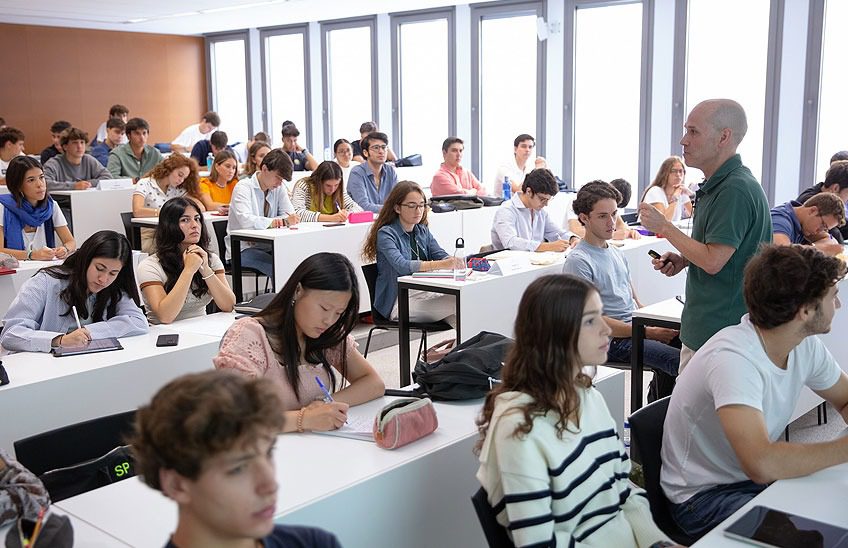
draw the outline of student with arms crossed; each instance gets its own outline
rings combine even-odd
[[[196,203],[185,198],[172,198],[163,205],[156,228],[154,253],[143,260],[138,266],[138,280],[150,322],[154,324],[167,324],[183,319],[205,315],[207,304],[213,301],[222,312],[230,312],[235,304],[235,297],[226,280],[223,264],[218,256],[209,251],[209,237],[202,214]]]
[[[323,161],[311,175],[300,180],[295,184],[292,194],[291,201],[296,213],[303,222],[346,222],[349,213],[363,211],[361,207],[351,198],[344,188],[342,168],[334,161]]]
[[[67,222],[61,210],[47,193],[45,179],[41,166],[37,160],[28,156],[19,156],[11,160],[7,174],[7,182],[8,194],[0,194],[0,237],[2,241],[0,252],[9,254],[20,260],[51,260],[64,258],[76,249],[76,243],[68,227]],[[55,237],[58,233],[62,245],[56,246]]]
[[[44,268],[24,284],[6,314],[0,340],[3,349],[13,351],[47,352],[56,347],[85,345],[93,339],[141,335],[148,331],[148,322],[142,313],[133,269],[131,248],[125,236],[105,229],[89,237],[77,251],[66,259],[63,264]],[[73,310],[75,306],[82,327],[78,329]]]
[[[398,319],[397,286],[398,277],[418,272],[465,267],[464,258],[452,257],[441,247],[427,227],[427,204],[424,192],[415,182],[402,181],[397,184],[388,197],[378,217],[372,226],[365,242],[362,255],[364,260],[371,262],[376,260],[378,273],[375,286],[374,308],[386,318],[394,320]],[[453,296],[431,292],[412,290],[409,294],[409,308],[410,322],[433,322],[445,319],[453,325],[455,321],[455,300]]]
[[[285,419],[284,432],[315,430],[325,431],[339,428],[346,420],[348,407],[372,400],[383,395],[385,387],[378,374],[359,352],[351,332],[358,318],[359,293],[356,275],[349,260],[340,254],[321,252],[308,257],[298,266],[277,296],[258,315],[237,320],[223,337],[218,355],[212,360],[217,369],[234,369],[249,377],[265,377],[271,380],[282,399]],[[315,377],[333,394],[333,402],[323,402],[325,396]],[[341,386],[337,386],[337,374],[341,379]]]
[[[608,244],[614,231],[620,194],[609,184],[598,181],[583,185],[572,204],[574,211],[585,228],[585,238],[569,253],[562,272],[574,275],[593,283],[597,288],[603,304],[603,318],[612,331],[608,356],[615,361],[630,363],[632,343],[632,315],[635,309],[642,308],[632,284],[629,266],[621,251]],[[649,367],[670,377],[676,377],[679,363],[679,350],[668,345],[679,333],[675,330],[648,326],[644,343],[644,361]],[[649,395],[649,401],[670,395],[674,380],[655,375]]]
[[[285,423],[282,404],[271,382],[265,379],[249,379],[231,372],[209,371],[182,376],[172,381],[159,390],[148,405],[142,406],[137,413],[133,437],[130,441],[137,469],[146,484],[174,501],[178,508],[177,527],[164,548],[186,548],[219,546],[251,548],[341,548],[333,534],[316,528],[274,524],[278,488],[274,453],[277,435],[283,430]]]
[[[772,222],[774,243],[779,245],[802,244],[809,244],[813,245],[826,254],[835,256],[843,252],[843,246],[831,237],[830,232],[844,225],[846,220],[845,205],[837,194],[822,192],[808,199],[803,205],[793,200],[772,208],[770,213]]]
[[[544,168],[534,170],[528,174],[521,186],[522,191],[514,193],[511,199],[501,204],[495,214],[491,231],[492,244],[495,249],[511,249],[531,251],[554,251],[561,252],[578,243],[579,239],[555,224],[549,217],[544,208],[558,191],[556,181],[552,173]]]
[[[662,445],[661,485],[671,504],[672,517],[689,536],[700,537],[748,502],[775,480],[803,476],[836,464],[848,462],[848,436],[829,442],[810,444],[784,442],[782,438],[803,387],[807,386],[832,405],[848,421],[848,378],[817,335],[829,332],[834,314],[840,306],[837,285],[846,272],[845,264],[808,246],[767,246],[750,260],[744,274],[744,297],[749,311],[739,324],[722,329],[700,348],[678,379],[666,416]]]
[[[299,223],[299,218],[295,213],[287,192],[282,185],[284,180],[290,180],[292,175],[292,163],[288,155],[282,149],[273,149],[263,159],[259,170],[248,179],[241,180],[234,188],[228,215],[228,230],[279,228]],[[243,266],[256,269],[269,277],[273,275],[273,260],[270,244],[255,244],[242,242],[241,259]],[[226,239],[228,254],[231,253],[228,236]]]
[[[602,395],[592,385],[592,380],[584,371],[584,366],[604,363],[611,330],[602,317],[603,304],[592,284],[570,275],[546,275],[532,282],[522,296],[515,321],[515,342],[506,359],[500,384],[487,395],[478,423],[481,438],[475,449],[481,462],[477,475],[500,524],[506,528],[515,546],[597,546],[623,548],[672,546],[665,534],[654,524],[645,492],[628,481],[631,464]]]
[[[467,194],[472,195],[486,195],[486,191],[474,174],[460,165],[464,149],[464,142],[459,137],[449,137],[444,141],[442,146],[443,162],[433,178],[430,187],[432,196]]]

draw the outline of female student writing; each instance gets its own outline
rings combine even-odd
[[[330,161],[323,161],[311,175],[300,180],[295,184],[292,194],[291,201],[296,213],[302,222],[343,222],[347,220],[349,213],[362,211],[361,207],[354,201],[344,189],[342,170],[337,163]]]
[[[212,360],[216,368],[231,368],[253,377],[268,377],[277,385],[285,410],[285,431],[330,430],[338,428],[345,422],[348,407],[372,400],[384,394],[384,384],[375,370],[358,351],[351,332],[358,318],[359,293],[356,275],[349,260],[340,254],[320,252],[306,259],[297,267],[283,288],[265,309],[255,316],[237,320],[224,336],[218,355]],[[325,395],[318,383],[316,377],[332,392],[332,402],[324,403]],[[341,376],[341,387],[336,386],[336,374]]]
[[[683,159],[678,156],[672,156],[664,160],[659,169],[654,180],[644,193],[641,202],[650,204],[657,208],[669,221],[675,221],[691,217],[693,207],[685,185],[685,176],[686,168]]]
[[[6,175],[6,185],[10,193],[0,195],[0,237],[2,241],[1,252],[11,255],[21,260],[48,260],[64,258],[76,249],[76,244],[61,210],[47,193],[45,180],[41,164],[35,159],[24,155],[15,157],[10,161]],[[56,247],[55,234],[59,235],[62,244]]]
[[[181,154],[173,154],[158,164],[137,183],[132,198],[132,209],[134,217],[157,217],[161,208],[167,200],[177,197],[187,196],[197,202],[202,211],[206,211],[201,201],[198,185],[198,170],[197,163],[192,159]],[[141,228],[141,250],[147,253],[153,253],[153,238],[154,228]]]
[[[627,548],[672,545],[653,522],[645,493],[629,482],[630,462],[602,396],[591,384],[591,379],[582,371],[585,365],[605,363],[611,330],[603,320],[600,295],[590,283],[569,275],[548,275],[530,283],[519,304],[515,324],[515,342],[502,371],[502,382],[487,396],[478,422],[481,438],[476,448],[481,463],[477,475],[500,522],[507,529],[515,545],[600,546]]]
[[[44,268],[24,284],[4,317],[5,326],[0,337],[0,344],[6,350],[48,352],[54,347],[83,345],[93,339],[139,335],[148,332],[148,322],[141,310],[133,268],[130,244],[125,236],[105,229],[89,237],[77,251],[66,259],[63,264]],[[78,329],[74,309],[81,325]]]
[[[271,151],[271,147],[268,142],[260,141],[256,141],[248,148],[248,155],[243,174],[240,177],[240,179],[248,178],[258,171],[265,156]]]
[[[227,214],[234,186],[238,183],[237,171],[238,167],[238,161],[235,154],[231,150],[223,149],[215,155],[209,176],[201,178],[199,182],[199,194],[204,207],[208,211],[217,211],[222,214]]]
[[[227,282],[222,262],[218,256],[209,251],[209,236],[201,213],[195,202],[184,198],[173,198],[165,203],[161,209],[155,236],[155,252],[140,263],[138,270],[138,280],[150,322],[154,324],[168,324],[178,320],[204,315],[206,306],[213,300],[220,311],[231,312],[235,303],[235,297]]]
[[[464,259],[449,257],[427,228],[427,204],[425,195],[418,184],[408,181],[401,181],[394,187],[384,203],[377,219],[373,224],[365,243],[362,256],[367,262],[376,260],[378,273],[375,290],[374,308],[386,318],[394,319],[398,318],[397,299],[397,280],[399,276],[409,275],[414,272],[451,269],[455,266],[465,266]],[[455,300],[453,296],[414,290],[409,293],[410,320],[416,322],[432,322],[444,319],[451,321],[455,316]]]

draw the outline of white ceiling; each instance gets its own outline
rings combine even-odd
[[[316,21],[454,5],[455,1],[441,0],[297,0],[42,0],[0,0],[0,22],[9,23],[139,32],[190,35]]]

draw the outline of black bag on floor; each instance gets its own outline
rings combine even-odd
[[[419,384],[417,393],[424,394],[437,401],[476,399],[484,397],[500,379],[501,370],[506,356],[514,341],[502,335],[483,331],[456,347],[442,359],[432,364],[419,360],[413,371],[413,380]]]

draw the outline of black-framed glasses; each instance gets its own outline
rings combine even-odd
[[[370,147],[369,145],[369,150],[374,152],[381,151],[386,151],[388,147],[387,145],[371,145]]]
[[[426,208],[427,207],[427,203],[426,202],[422,203],[415,203],[409,202],[411,203],[405,203],[399,204],[403,207],[405,207],[411,210],[422,210]]]

